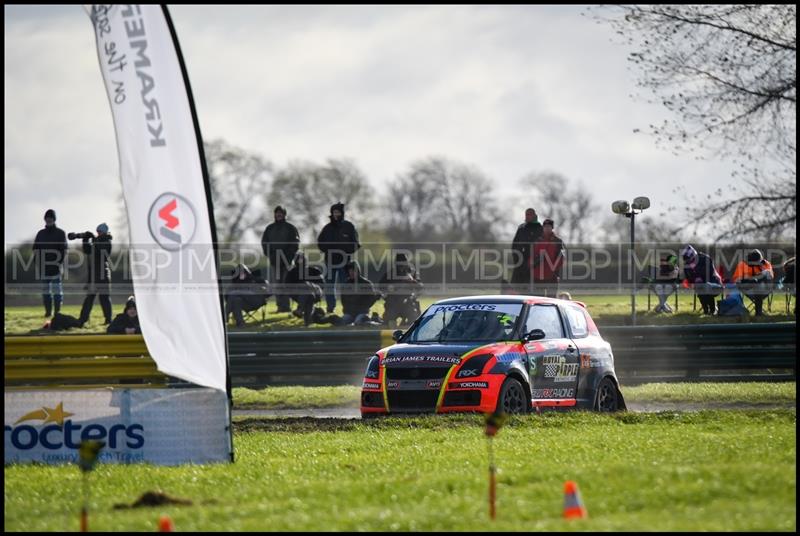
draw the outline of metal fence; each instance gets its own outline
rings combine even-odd
[[[617,373],[623,383],[631,384],[652,381],[673,381],[790,380],[796,378],[796,322],[766,324],[741,324],[615,327],[602,328],[602,334],[612,345]],[[300,330],[276,332],[237,332],[228,334],[233,386],[257,387],[274,385],[323,385],[360,384],[368,358],[378,349],[392,343],[390,330]],[[133,335],[68,335],[64,336],[5,337],[5,386],[10,387],[50,387],[126,385],[135,384],[145,386],[181,383],[158,373],[141,336]]]

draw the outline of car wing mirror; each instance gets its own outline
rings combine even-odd
[[[392,333],[392,339],[396,342],[400,340],[404,334],[402,330],[398,329]]]
[[[534,329],[529,332],[525,334],[524,339],[525,342],[538,340],[543,339],[547,336],[544,331],[540,329]]]

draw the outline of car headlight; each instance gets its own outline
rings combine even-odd
[[[482,374],[483,370],[487,363],[493,356],[492,354],[484,354],[475,356],[467,360],[456,374],[456,378],[466,378],[478,376]]]
[[[379,359],[377,355],[375,355],[370,358],[365,374],[365,377],[377,380],[379,377]]]

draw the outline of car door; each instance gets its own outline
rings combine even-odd
[[[532,383],[532,397],[534,406],[574,406],[579,367],[579,353],[568,335],[565,324],[558,306],[551,304],[534,304],[529,307],[524,330],[526,334],[535,329],[540,329],[546,334],[544,339],[526,342],[525,347],[528,357],[529,376]]]

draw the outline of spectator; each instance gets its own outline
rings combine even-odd
[[[389,268],[380,281],[381,291],[385,293],[385,307],[384,320],[389,327],[394,327],[398,318],[401,318],[397,325],[407,324],[420,315],[420,306],[417,297],[417,292],[421,291],[423,285],[413,265],[408,260],[407,256],[402,253],[396,253],[394,265]]]
[[[680,280],[679,277],[678,258],[673,253],[662,257],[658,266],[651,266],[648,275],[644,278],[645,282],[649,283],[659,300],[659,304],[653,309],[657,313],[672,313],[673,311],[668,302],[670,295],[677,290],[677,286]]]
[[[345,213],[345,206],[341,203],[337,203],[331,206],[330,222],[324,226],[318,237],[318,249],[326,255],[326,269],[325,273],[327,312],[332,313],[336,306],[335,287],[344,282],[347,277],[345,266],[352,258],[354,253],[360,248],[357,231],[352,223],[344,219]]]
[[[37,233],[33,246],[33,253],[36,266],[35,278],[43,283],[43,301],[45,309],[45,317],[50,317],[53,312],[53,305],[55,313],[59,313],[63,300],[62,272],[67,250],[67,240],[65,232],[56,226],[56,212],[52,209],[48,209],[44,214],[45,227]]]
[[[704,253],[699,253],[690,245],[686,245],[680,252],[684,263],[683,270],[685,278],[689,285],[693,287],[702,305],[704,314],[713,315],[716,311],[715,297],[721,294],[723,289],[722,280],[710,256]]]
[[[112,249],[112,237],[107,224],[101,223],[96,227],[97,237],[88,231],[82,235],[82,248],[89,261],[88,283],[86,287],[87,293],[82,306],[79,321],[82,327],[89,320],[94,301],[95,295],[99,295],[99,300],[104,316],[104,324],[111,324],[112,306],[110,298],[110,292],[111,272],[109,262]]]
[[[226,294],[226,321],[232,313],[237,327],[245,326],[243,312],[254,311],[265,305],[270,295],[269,283],[258,274],[254,274],[247,266],[240,264],[232,271],[233,278]]]
[[[136,304],[134,296],[130,296],[126,301],[124,311],[116,316],[107,329],[107,334],[141,334],[141,330],[138,317]]]
[[[772,266],[763,256],[762,251],[755,249],[748,253],[746,260],[740,261],[736,267],[731,280],[736,284],[743,294],[752,300],[755,306],[755,315],[759,316],[763,315],[763,301],[773,290],[772,285],[774,274]]]
[[[531,290],[531,276],[530,267],[531,249],[534,243],[538,241],[542,233],[542,225],[538,222],[536,212],[532,207],[525,210],[525,222],[519,225],[512,243],[512,249],[518,253],[517,257],[521,259],[521,263],[512,270],[511,285],[523,285],[527,287],[524,291],[526,292]],[[520,288],[516,290],[524,290]]]
[[[351,261],[346,265],[347,273],[347,281],[341,288],[341,297],[343,308],[343,315],[340,324],[347,325],[351,324],[358,325],[375,323],[369,318],[369,311],[373,304],[382,297],[381,293],[376,289],[372,282],[360,274],[360,268],[357,261]]]
[[[564,249],[563,242],[554,232],[554,223],[552,219],[545,219],[542,225],[542,234],[538,241],[533,244],[530,262],[530,268],[534,284],[534,290],[538,295],[547,296],[553,296],[557,294],[564,257],[563,251]]]
[[[322,299],[323,293],[321,286],[324,282],[322,272],[316,266],[308,266],[303,251],[296,251],[292,266],[284,278],[285,288],[291,298],[297,302],[299,308],[293,313],[297,316],[302,317],[307,327],[312,321],[315,305]]]
[[[291,312],[290,297],[281,291],[281,285],[299,246],[299,234],[295,226],[286,221],[287,212],[283,207],[277,206],[274,210],[274,222],[268,225],[265,229],[261,239],[263,252],[269,261],[270,270],[269,277],[275,297],[278,313]]]

